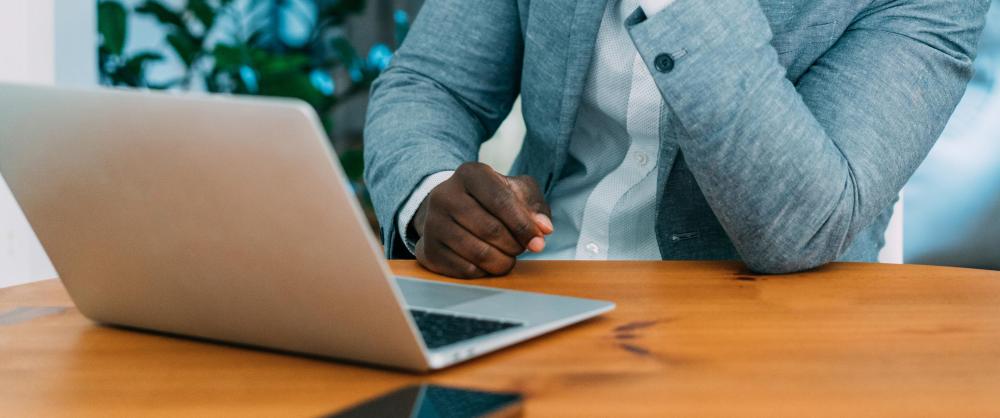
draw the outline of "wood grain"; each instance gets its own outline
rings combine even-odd
[[[0,290],[0,314],[24,307],[68,308],[0,328],[0,403],[3,416],[319,416],[406,384],[423,382],[525,392],[527,417],[706,416],[999,416],[1000,407],[1000,272],[906,265],[835,264],[813,272],[778,277],[750,275],[734,262],[523,262],[510,277],[475,282],[481,285],[614,300],[619,309],[600,318],[439,373],[422,376],[97,326],[79,315],[57,280]],[[411,262],[392,262],[397,274],[435,278]]]

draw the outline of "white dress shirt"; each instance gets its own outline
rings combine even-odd
[[[609,0],[595,44],[595,51],[570,144],[567,167],[560,175],[548,198],[555,230],[546,240],[546,249],[540,253],[525,253],[521,259],[574,259],[595,260],[618,259],[661,259],[655,233],[657,171],[659,152],[660,113],[664,103],[660,93],[625,29],[625,19],[639,6],[647,16],[653,16],[675,0]],[[398,229],[408,249],[413,253],[415,243],[406,235],[407,228],[419,206],[433,188],[450,178],[454,171],[444,171],[426,177],[413,192],[398,214]]]

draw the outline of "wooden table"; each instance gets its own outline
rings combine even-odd
[[[523,262],[510,277],[475,282],[484,285],[614,300],[619,309],[598,319],[435,374],[415,375],[96,326],[78,314],[58,281],[53,280],[0,290],[0,416],[318,416],[407,384],[422,382],[524,392],[527,417],[598,417],[703,415],[830,416],[1000,416],[1000,272],[909,265],[835,264],[810,273],[777,277],[748,275],[736,262]],[[397,274],[434,277],[411,262],[392,262]]]

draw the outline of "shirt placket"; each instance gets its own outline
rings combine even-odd
[[[632,73],[626,119],[626,127],[629,137],[630,145],[620,165],[607,176],[599,182],[588,198],[585,206],[580,236],[576,250],[576,259],[593,260],[606,260],[615,242],[611,242],[611,223],[615,215],[615,209],[631,189],[636,186],[656,168],[659,145],[658,134],[660,109],[662,99],[658,93],[655,83],[640,56],[636,52],[633,56]]]

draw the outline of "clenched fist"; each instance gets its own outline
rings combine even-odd
[[[431,271],[458,278],[475,278],[508,274],[515,264],[517,256],[527,250],[540,253],[545,247],[544,237],[553,231],[550,210],[536,182],[529,176],[509,177],[495,172],[490,166],[479,163],[466,163],[459,167],[451,178],[435,187],[420,205],[412,221],[413,230],[418,238],[415,253],[418,262]]]

